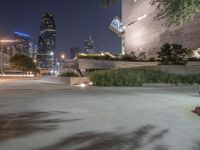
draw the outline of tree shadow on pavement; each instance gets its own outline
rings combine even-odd
[[[57,115],[62,114],[67,112],[39,112],[33,111],[31,112],[23,112],[15,114],[1,114],[0,117],[0,142],[12,139],[21,137],[32,134],[38,132],[47,132],[52,131],[58,128],[59,124],[59,123],[68,122],[72,122],[81,120],[83,119],[73,119],[69,120],[57,119],[48,118],[48,117],[52,117],[53,115]]]
[[[142,149],[151,145],[155,150],[168,150],[167,146],[162,144],[154,146],[156,145],[153,144],[159,143],[169,131],[169,130],[161,130],[155,132],[155,127],[151,125],[148,125],[141,127],[135,131],[128,133],[122,134],[110,133],[112,132],[106,133],[86,132],[73,135],[69,137],[63,139],[59,142],[52,145],[33,150],[61,150],[65,149],[82,150],[129,150]]]
[[[192,150],[200,150],[200,141],[196,142],[195,141],[195,145]]]

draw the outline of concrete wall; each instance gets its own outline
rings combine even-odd
[[[64,85],[69,86],[75,85],[83,83],[88,83],[90,82],[89,78],[85,77],[45,77],[41,80],[43,80],[43,83],[54,84],[60,84]]]
[[[79,69],[83,70],[90,69],[114,69],[125,68],[129,68],[145,66],[154,66],[158,65],[158,62],[135,62],[119,61],[102,60],[85,59],[78,59]]]
[[[186,75],[200,75],[200,66],[157,66],[160,71],[165,72],[171,74]]]
[[[189,62],[188,62],[187,66],[200,66],[200,61],[191,61]]]
[[[200,75],[200,66],[180,66],[176,65],[178,66],[174,65],[159,65],[157,66],[148,66],[140,67],[140,69],[151,70],[159,70],[163,72],[171,74],[184,75]]]
[[[70,85],[70,78],[62,77],[52,77],[48,76],[50,77],[45,77],[41,80],[43,80],[43,83],[60,84],[67,85]]]
[[[200,15],[197,15],[194,19],[194,20],[179,27],[174,27],[167,28],[162,25],[164,23],[161,21],[154,21],[154,18],[157,12],[156,11],[155,7],[150,4],[151,0],[137,0],[135,3],[134,0],[122,0],[122,16],[123,24],[126,25],[128,24],[139,17],[144,16],[146,13],[147,17],[141,20],[136,22],[132,25],[128,27],[127,27],[125,35],[125,47],[126,53],[129,53],[133,51],[137,53],[135,54],[145,51],[149,57],[153,56],[157,53],[156,52],[160,50],[160,47],[163,43],[168,42],[178,43],[183,45],[187,48],[194,49],[200,48]]]

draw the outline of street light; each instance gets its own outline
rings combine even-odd
[[[60,74],[60,64],[61,63],[57,62],[57,74]]]
[[[63,67],[64,62],[65,58],[65,54],[61,54],[61,66]]]
[[[62,61],[63,60],[65,59],[65,55],[63,53],[61,56]]]
[[[53,64],[54,58],[53,60],[54,54],[54,52],[50,52],[50,54],[52,57],[52,69],[51,73],[52,71],[52,77],[54,74]]]
[[[0,46],[1,54],[1,73],[2,75],[4,71],[3,68],[4,64],[3,59],[3,44],[6,43],[14,43],[19,42],[19,40],[15,40],[5,39],[4,40],[0,40],[1,48]]]

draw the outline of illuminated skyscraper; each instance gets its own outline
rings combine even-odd
[[[91,36],[89,36],[89,40],[86,40],[84,43],[84,49],[86,53],[95,53],[95,43]]]
[[[29,35],[22,33],[18,32],[14,32],[14,39],[19,41],[20,42],[16,42],[14,45],[14,50],[13,55],[17,53],[17,54],[21,54],[29,56],[31,56],[32,46],[32,40]]]
[[[37,60],[38,66],[39,66],[43,68],[51,68],[52,66],[52,62],[55,62],[55,55],[56,37],[56,27],[53,15],[51,13],[45,12],[42,18],[40,29],[40,34],[38,43]],[[52,55],[53,53],[53,57]]]

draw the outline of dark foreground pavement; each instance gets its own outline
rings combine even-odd
[[[197,87],[193,87],[143,88],[99,88],[95,87],[81,88],[72,88],[56,85],[43,84],[40,80],[12,80],[0,79],[0,150],[137,150],[200,150],[200,118],[190,111],[198,104],[200,104],[200,98]]]

